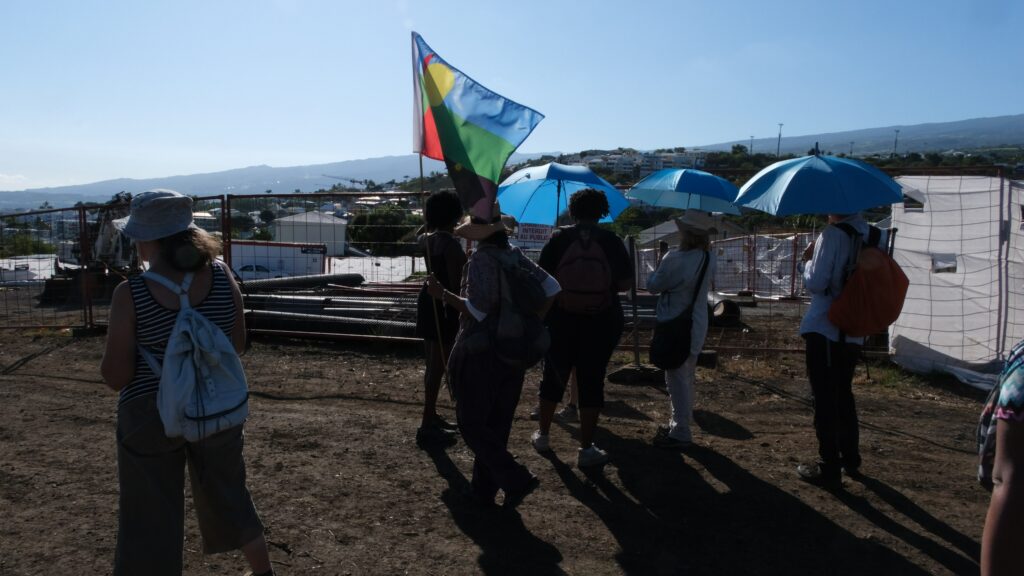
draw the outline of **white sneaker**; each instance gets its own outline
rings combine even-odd
[[[585,449],[579,449],[577,457],[577,467],[581,468],[586,467],[598,466],[607,463],[609,459],[608,454],[595,445],[592,445]]]
[[[531,436],[531,445],[539,452],[547,452],[551,451],[549,440],[549,435],[545,434],[542,434],[540,430],[536,430]]]
[[[532,410],[529,416],[529,420],[536,421],[540,419],[541,408],[538,403]]]
[[[561,420],[565,422],[574,422],[578,421],[578,413],[577,406],[573,404],[568,404],[555,415]]]

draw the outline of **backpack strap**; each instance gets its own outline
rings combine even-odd
[[[703,258],[701,266],[696,285],[695,285],[693,298],[690,305],[691,309],[694,309],[700,289],[703,284],[704,277],[709,264],[709,255],[708,251],[703,251]]]
[[[849,223],[842,222],[834,224],[835,227],[841,230],[849,236],[851,240],[851,246],[847,261],[843,268],[841,284],[844,288],[849,277],[855,269],[857,262],[860,249],[863,244],[863,237],[857,229]],[[841,330],[839,332],[839,341],[842,345],[846,343],[846,333]],[[828,359],[828,365],[831,366],[831,359]],[[869,226],[869,236],[871,231]],[[877,244],[878,238],[875,239]]]
[[[847,261],[843,269],[842,284],[844,287],[849,276],[855,268],[857,263],[857,259],[861,246],[864,244],[863,237],[857,229],[850,224],[844,222],[833,225],[848,235],[852,241]],[[876,237],[876,244],[878,240]]]
[[[179,296],[181,310],[192,308],[190,307],[188,292],[191,284],[194,278],[194,272],[188,272],[180,285],[161,275],[151,270],[147,270],[142,276],[152,280],[164,286]]]
[[[141,275],[144,278],[150,279],[164,286],[179,296],[180,306],[180,310],[186,310],[191,308],[189,301],[188,291],[193,280],[194,276],[194,272],[188,272],[180,285],[161,275],[151,270],[148,270]],[[144,360],[150,368],[153,374],[159,378],[162,371],[162,365],[151,352],[140,344],[137,344],[137,348]]]
[[[866,241],[866,245],[873,247],[879,247],[881,236],[881,230],[877,227],[869,225],[868,237]]]

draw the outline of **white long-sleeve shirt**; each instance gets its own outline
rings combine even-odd
[[[656,270],[648,277],[647,284],[648,291],[659,294],[656,312],[658,322],[664,322],[676,317],[694,300],[694,290],[698,290],[696,284],[704,254],[702,250],[693,249],[684,251],[674,250],[667,253]],[[716,256],[711,250],[707,269],[695,302],[691,335],[691,354],[699,354],[703,346],[709,322],[707,300],[707,296],[716,268]]]
[[[812,259],[804,265],[803,275],[806,290],[811,293],[811,301],[801,323],[799,334],[818,333],[835,342],[840,341],[840,330],[828,320],[828,311],[834,299],[843,288],[843,270],[849,260],[853,246],[852,240],[848,234],[834,225],[828,225],[816,239]],[[868,232],[868,225],[858,213],[840,221],[851,225],[866,239]],[[864,338],[847,336],[846,341],[850,343],[859,344],[863,343]]]

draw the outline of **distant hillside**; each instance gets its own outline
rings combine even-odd
[[[274,167],[263,165],[211,173],[144,179],[118,179],[80,185],[33,189],[10,192],[0,192],[0,212],[8,212],[21,208],[36,208],[45,201],[55,207],[69,207],[80,201],[106,201],[120,191],[136,193],[155,188],[169,188],[188,195],[204,196],[226,194],[255,194],[270,190],[277,193],[308,192],[329,188],[335,184],[354,185],[348,179],[381,182],[406,180],[419,175],[419,160],[417,155],[410,154],[295,167]],[[424,158],[424,174],[445,170],[444,163]],[[510,164],[522,162],[541,156],[541,154],[517,154],[510,159]]]
[[[55,207],[69,207],[80,201],[106,201],[119,191],[135,193],[154,188],[170,188],[189,195],[255,194],[270,190],[277,193],[308,192],[329,188],[336,183],[353,184],[345,179],[372,180],[378,183],[406,180],[419,174],[418,156],[410,154],[295,167],[274,167],[263,165],[212,173],[145,179],[118,179],[82,185],[0,192],[0,213],[37,207],[46,202]],[[804,154],[818,142],[822,152],[846,153],[860,156],[891,153],[898,128],[898,152],[967,150],[1005,145],[1024,146],[1024,114],[1017,115],[905,126],[901,125],[822,134],[792,136],[782,135],[781,153]],[[754,139],[752,151],[774,153],[776,149],[776,137]],[[750,139],[701,146],[705,150],[729,150],[736,144],[750,146]],[[424,163],[425,174],[444,171],[443,163],[427,159]],[[517,154],[512,155],[511,164],[538,158],[543,154]]]
[[[818,142],[821,150],[848,154],[852,148],[854,156],[865,156],[891,153],[898,128],[898,153],[913,152],[960,150],[1008,145],[1024,145],[1024,114],[974,119],[951,122],[891,126],[832,133],[794,136],[786,136],[784,125],[781,143],[781,153],[804,154]],[[775,153],[777,138],[754,138],[753,151]],[[730,150],[735,143],[750,147],[750,139],[700,146],[706,150]]]

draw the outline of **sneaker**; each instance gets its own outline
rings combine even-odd
[[[549,435],[545,434],[542,434],[540,430],[536,430],[531,436],[531,445],[539,452],[550,452],[551,450],[549,439]]]
[[[532,410],[529,415],[529,419],[533,421],[537,421],[540,419],[541,409],[538,403]]]
[[[681,440],[670,436],[666,433],[662,434],[659,434],[654,437],[652,444],[656,447],[669,450],[684,450],[693,446],[693,442]]]
[[[595,445],[592,445],[585,449],[579,449],[577,456],[577,467],[581,468],[586,467],[600,466],[608,462],[609,458],[607,453],[599,448]]]
[[[841,470],[838,467],[832,470],[819,462],[811,464],[802,464],[798,466],[797,472],[801,480],[813,485],[832,490],[842,488]]]
[[[555,414],[561,421],[568,422],[574,422],[578,421],[578,410],[576,405],[572,404],[568,404]]]

